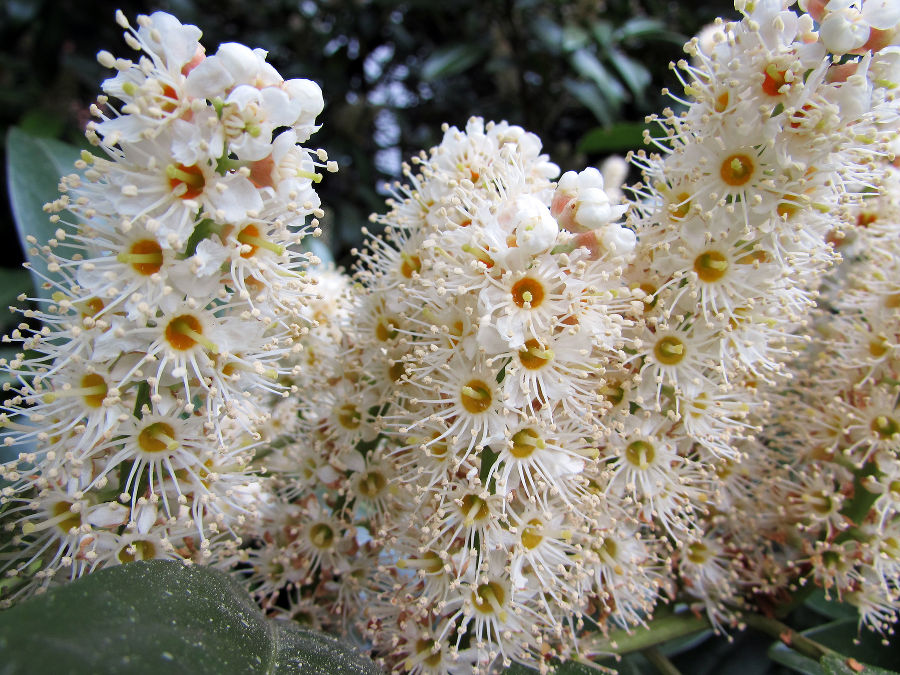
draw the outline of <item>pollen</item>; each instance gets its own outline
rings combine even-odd
[[[413,274],[420,272],[422,266],[420,256],[413,255],[411,256],[403,252],[400,269],[402,276],[408,279],[412,278]]]
[[[900,432],[900,425],[891,417],[880,415],[873,420],[871,424],[871,428],[877,435],[880,439],[885,440],[892,438]]]
[[[175,349],[181,351],[189,350],[199,343],[214,353],[218,352],[218,347],[203,335],[203,326],[197,318],[189,314],[185,314],[176,317],[167,324],[165,331],[165,337],[168,343]]]
[[[654,460],[655,456],[655,450],[652,444],[643,440],[637,440],[629,444],[626,448],[625,453],[625,457],[628,462],[634,466],[642,470],[646,470]]]
[[[700,254],[696,258],[694,262],[694,270],[701,281],[708,283],[712,283],[718,281],[724,277],[728,269],[728,262],[725,256],[718,251],[711,250]]]
[[[671,219],[675,221],[679,221],[685,218],[690,212],[691,207],[690,194],[686,192],[679,192],[672,200],[668,207],[668,212]]]
[[[521,539],[522,545],[527,549],[531,550],[535,548],[540,544],[544,537],[541,533],[543,524],[539,519],[533,518],[527,523],[529,524],[522,529]]]
[[[490,516],[490,510],[486,501],[478,496],[473,494],[467,494],[462,498],[460,508],[465,518],[465,522],[466,526],[470,526],[477,521],[482,521]]]
[[[143,239],[132,244],[128,251],[117,255],[115,260],[130,265],[139,275],[148,276],[158,273],[161,269],[164,261],[162,249],[159,243],[152,239]]]
[[[365,498],[370,499],[374,499],[386,489],[388,482],[384,475],[378,471],[369,471],[362,475],[357,483],[357,491]]]
[[[341,426],[349,430],[355,430],[361,425],[361,414],[355,405],[351,403],[346,403],[339,407],[336,416],[338,421]]]
[[[710,549],[702,542],[692,542],[687,548],[687,557],[693,564],[702,565],[710,558]]]
[[[171,164],[166,167],[166,175],[168,179],[170,188],[180,199],[194,199],[203,193],[205,186],[205,177],[200,167],[196,165],[186,166],[182,164]]]
[[[117,559],[123,564],[139,560],[151,560],[157,557],[156,545],[152,541],[146,540],[137,540],[119,550],[117,554]]]
[[[103,377],[95,372],[84,376],[81,381],[81,391],[86,405],[91,408],[100,408],[108,392],[108,387]]]
[[[487,384],[481,380],[473,379],[463,386],[460,395],[461,402],[464,408],[469,412],[473,414],[477,414],[482,413],[489,409],[492,403],[492,397],[491,390]]]
[[[762,88],[765,93],[770,96],[777,96],[781,94],[780,90],[787,82],[785,77],[787,70],[780,70],[773,64],[768,64],[764,70],[764,78]]]
[[[541,346],[540,342],[533,338],[525,342],[524,348],[518,352],[520,361],[525,368],[531,370],[537,370],[545,366],[553,357],[553,352]]]
[[[249,224],[240,231],[236,238],[238,242],[245,246],[249,247],[249,250],[242,250],[240,256],[245,259],[253,257],[260,248],[271,251],[277,255],[281,255],[286,251],[284,247],[269,241],[262,236],[257,226],[253,224]]]
[[[676,337],[670,335],[662,338],[655,344],[653,352],[656,359],[663,365],[675,365],[679,363],[684,359],[686,352],[684,343]]]
[[[540,437],[538,433],[532,429],[526,427],[512,436],[512,445],[510,448],[510,454],[517,458],[522,459],[529,457],[537,450],[545,447],[545,443]]]
[[[178,446],[175,436],[174,429],[168,424],[164,422],[155,422],[142,429],[138,435],[137,442],[139,447],[145,452],[153,454],[171,450]]]
[[[525,277],[514,284],[511,289],[511,293],[513,301],[519,308],[525,308],[527,304],[529,308],[534,309],[541,305],[545,296],[543,284],[539,281],[530,277]]]
[[[487,583],[481,584],[472,593],[472,600],[475,607],[478,611],[484,614],[502,614],[502,606],[506,595],[501,585],[496,582],[492,581]]]
[[[439,649],[435,649],[437,642],[433,639],[423,639],[416,640],[415,653],[420,656],[428,654],[428,656],[422,656],[422,662],[430,667],[435,668],[441,664],[442,656]]]
[[[397,336],[397,332],[393,326],[393,321],[385,317],[380,317],[375,328],[375,337],[382,342],[386,342],[396,337]]]
[[[315,523],[310,527],[309,534],[309,539],[315,547],[321,550],[329,549],[333,544],[335,537],[335,533],[331,526],[325,523]]]
[[[730,186],[737,187],[743,186],[751,180],[754,174],[755,166],[753,159],[748,155],[744,153],[735,153],[725,158],[722,163],[720,169],[720,175],[723,181]]]
[[[57,525],[62,532],[67,533],[74,528],[79,528],[82,523],[81,517],[79,513],[70,511],[73,503],[62,501],[54,505],[52,509],[53,516]]]

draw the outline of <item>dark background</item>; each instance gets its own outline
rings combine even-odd
[[[681,44],[716,16],[735,16],[730,2],[680,3],[663,0],[610,0],[606,2],[513,0],[407,0],[157,0],[8,0],[0,5],[0,121],[3,133],[14,124],[32,133],[83,145],[82,131],[101,81],[110,74],[94,60],[100,48],[128,58],[135,53],[124,44],[113,14],[120,7],[134,25],[136,15],[162,9],[200,27],[208,54],[222,42],[235,41],[269,50],[269,60],[285,78],[306,77],[321,84],[327,105],[319,120],[323,127],[309,142],[326,149],[340,164],[340,173],[326,176],[318,188],[327,213],[324,225],[337,260],[345,265],[370,212],[384,210],[383,182],[397,178],[401,161],[440,140],[442,122],[462,127],[471,114],[518,124],[542,137],[546,151],[564,170],[581,168],[640,145],[640,126],[645,115],[672,104],[659,90],[676,82],[667,65],[682,56]],[[0,213],[0,228],[9,245],[0,248],[0,267],[15,267],[21,262],[7,205]]]

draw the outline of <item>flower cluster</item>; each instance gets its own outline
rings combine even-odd
[[[772,456],[774,468],[760,486],[772,499],[759,512],[760,519],[770,522],[769,533],[785,541],[793,559],[809,567],[808,575],[833,596],[858,606],[862,622],[883,633],[892,632],[900,610],[900,481],[900,412],[898,406],[900,327],[896,310],[900,296],[900,238],[900,176],[893,166],[887,168],[880,194],[873,194],[857,209],[857,226],[837,239],[838,247],[846,257],[840,279],[831,279],[815,325],[819,344],[791,366],[796,381],[790,389],[777,393],[778,413],[767,428],[765,450]],[[772,513],[772,504],[778,504],[778,513]]]
[[[347,590],[361,586],[367,600],[363,620],[368,634],[389,668],[417,673],[482,671],[513,660],[539,666],[572,655],[584,626],[635,626],[648,620],[658,603],[687,598],[719,628],[732,623],[751,597],[785,589],[806,560],[775,544],[803,506],[816,508],[819,480],[795,474],[797,454],[765,441],[759,432],[775,423],[779,388],[794,375],[791,365],[807,342],[819,286],[839,258],[834,245],[855,226],[857,204],[877,185],[898,111],[880,83],[898,81],[892,54],[867,54],[836,66],[808,15],[797,15],[776,1],[749,8],[743,21],[718,27],[708,50],[695,41],[686,47],[693,61],[680,63],[685,112],[661,117],[660,154],[639,153],[634,159],[645,175],[630,205],[620,205],[597,169],[557,174],[536,137],[515,126],[470,120],[464,131],[448,127],[440,145],[412,160],[386,214],[372,219],[385,229],[361,252],[353,320],[341,333],[346,351],[300,402],[308,440],[303,463],[334,491],[307,497],[315,518],[331,517],[319,555],[292,559],[334,582],[329,593],[345,610]],[[362,584],[356,579],[360,560],[376,558],[378,571]],[[746,533],[752,511],[755,537]]]
[[[83,152],[77,172],[62,179],[60,199],[47,206],[59,228],[50,243],[29,242],[47,263],[46,292],[11,337],[23,351],[3,367],[16,381],[3,408],[4,443],[20,450],[18,458],[0,468],[7,549],[3,565],[13,597],[41,588],[57,576],[74,577],[101,566],[158,557],[204,562],[222,559],[241,542],[241,533],[267,504],[265,481],[249,465],[269,418],[268,399],[292,391],[282,382],[296,367],[286,365],[307,322],[301,316],[311,294],[304,270],[313,257],[299,249],[300,241],[315,230],[319,201],[313,188],[328,157],[297,145],[309,137],[324,103],[318,86],[307,80],[284,80],[265,60],[265,52],[230,42],[208,57],[199,42],[200,30],[163,13],[140,17],[136,29],[119,13],[127,44],[140,54],[136,61],[101,52],[97,59],[116,73],[106,81],[86,134],[99,153]]]
[[[0,418],[19,457],[0,467],[6,601],[104,565],[160,556],[232,569],[270,613],[321,628],[360,633],[390,670],[418,674],[489,672],[515,661],[546,670],[553,662],[608,649],[595,633],[640,627],[666,602],[686,603],[718,630],[737,624],[743,611],[804,586],[821,586],[860,607],[863,623],[887,633],[900,610],[900,262],[900,172],[894,167],[900,58],[888,45],[898,26],[889,2],[809,2],[806,15],[781,0],[762,0],[743,6],[743,17],[690,42],[676,72],[685,93],[655,121],[663,134],[631,158],[644,176],[624,200],[617,169],[559,172],[535,135],[514,125],[471,118],[462,130],[446,126],[441,144],[413,158],[359,255],[354,281],[334,269],[311,270],[301,240],[317,230],[319,169],[334,170],[325,153],[303,149],[323,104],[316,84],[280,78],[259,51],[228,43],[206,58],[196,29],[161,13],[122,25],[139,61],[98,57],[117,74],[107,82],[87,135],[103,154],[86,153],[50,210],[60,229],[49,244],[30,243],[47,262],[46,296],[9,338],[24,348],[4,369],[16,379]]]

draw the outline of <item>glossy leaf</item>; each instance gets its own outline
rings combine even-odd
[[[564,80],[564,85],[567,90],[573,96],[583,105],[590,110],[598,121],[605,125],[611,124],[613,118],[612,111],[609,104],[594,86],[587,82],[571,79]]]
[[[266,619],[249,596],[234,579],[209,568],[184,566],[180,562],[153,560],[104,569],[40,595],[0,613],[0,652],[3,656],[3,672],[9,675],[39,673],[79,673],[149,675],[163,672],[196,674],[249,673],[324,675],[343,673],[350,675],[376,675],[379,671],[375,664],[353,648],[330,637],[297,628],[294,624]]]
[[[834,654],[824,656],[821,662],[821,667],[825,675],[897,675],[896,671],[865,665],[845,657]]]
[[[833,673],[843,674],[855,672],[845,663],[849,657],[867,668],[858,672],[864,675],[892,675],[895,671],[883,669],[893,667],[900,662],[897,647],[884,647],[879,636],[865,629],[859,630],[857,618],[836,621],[803,631],[800,634],[834,651],[835,658],[827,657],[820,662],[798,653],[785,644],[777,643],[770,648],[768,653],[773,660],[788,666],[805,675],[829,675]],[[846,666],[847,672],[840,669]]]
[[[767,653],[770,658],[777,663],[784,665],[803,675],[824,675],[824,672],[820,664],[813,659],[796,652],[786,645],[780,642],[776,642],[769,649]]]
[[[57,199],[59,178],[74,171],[74,162],[78,159],[80,152],[77,148],[53,139],[32,136],[18,128],[11,128],[7,135],[7,167],[8,187],[12,211],[18,234],[27,258],[33,267],[32,278],[39,294],[49,298],[50,291],[42,288],[43,280],[39,274],[48,274],[45,262],[30,253],[30,246],[24,243],[26,236],[33,235],[40,246],[52,238],[58,226],[51,223],[48,214],[43,210],[44,204]]]
[[[637,149],[643,146],[643,133],[646,125],[642,123],[631,123],[625,122],[614,124],[608,127],[598,127],[590,131],[582,137],[578,143],[578,151],[588,153],[604,153],[623,152],[633,149]]]
[[[24,269],[16,269],[0,268],[0,311],[5,312],[7,307],[12,305],[19,306],[17,298],[21,293],[32,293],[32,282],[31,277],[28,271]],[[11,314],[7,314],[7,321],[14,324],[20,320]]]
[[[568,24],[562,29],[562,44],[564,51],[569,52],[580,49],[588,44],[590,40],[590,34],[585,30],[579,26]]]
[[[462,73],[483,58],[484,50],[476,45],[468,44],[458,44],[441,48],[429,56],[422,65],[421,75],[423,80],[431,81]]]
[[[688,38],[668,29],[661,20],[647,17],[634,17],[615,30],[612,36],[614,40],[624,42],[643,39],[651,39],[672,42],[676,44],[684,44]]]
[[[843,603],[833,599],[826,599],[825,591],[821,589],[817,589],[806,599],[804,604],[811,609],[822,615],[834,620],[847,619],[858,619],[858,612],[855,607],[847,603]]]
[[[642,64],[618,50],[610,50],[609,55],[610,61],[620,77],[636,100],[645,106],[645,94],[652,80],[650,73]]]
[[[578,49],[572,56],[572,64],[581,75],[595,84],[601,93],[612,105],[617,106],[624,98],[626,93],[621,83],[617,81],[593,53],[587,49]]]

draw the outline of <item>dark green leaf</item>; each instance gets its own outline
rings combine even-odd
[[[826,599],[825,591],[821,589],[817,589],[806,598],[805,605],[822,615],[831,619],[839,620],[840,619],[858,619],[858,612],[855,607],[847,603],[843,603],[833,599]]]
[[[645,123],[637,123],[621,122],[608,127],[598,127],[590,131],[581,138],[578,143],[578,152],[593,153],[605,153],[622,152],[643,147],[643,132],[646,127]]]
[[[823,669],[816,661],[793,650],[781,642],[776,642],[768,649],[768,656],[774,661],[786,666],[803,675],[824,675]]]
[[[766,654],[766,649],[771,640],[766,636],[751,632],[737,633],[727,640],[724,636],[712,637],[712,631],[708,631],[706,640],[694,648],[670,657],[672,662],[680,672],[693,675],[720,675],[724,673],[740,673],[740,675],[766,675],[773,664]],[[670,654],[668,647],[670,642],[659,646],[659,651],[665,654]]]
[[[580,49],[588,44],[590,40],[590,34],[578,25],[568,24],[562,28],[562,44],[564,51],[569,52]]]
[[[0,268],[0,312],[4,312],[8,306],[21,304],[17,301],[17,296],[23,293],[31,293],[33,289],[31,276],[27,270],[23,269],[18,269]],[[10,321],[18,321],[14,317]]]
[[[612,39],[618,42],[624,42],[637,39],[652,39],[671,42],[678,44],[683,44],[687,41],[685,37],[667,29],[661,20],[644,17],[634,17],[613,32]]]
[[[186,567],[179,562],[155,560],[104,569],[38,596],[0,613],[0,651],[3,655],[3,672],[9,675],[38,673],[154,675],[158,673],[188,673],[192,674],[251,673],[329,675],[336,673],[375,675],[379,672],[374,663],[349,646],[327,636],[305,631],[288,622],[267,620],[235,580],[210,568]]]
[[[605,125],[610,125],[612,122],[612,111],[608,102],[591,83],[572,79],[565,79],[564,84],[565,88],[583,105],[591,111],[599,122]]]
[[[430,81],[462,73],[479,61],[484,56],[484,51],[481,47],[471,44],[457,44],[438,49],[426,59],[422,66],[421,75],[423,80]]]
[[[563,39],[563,29],[557,24],[551,20],[538,14],[535,19],[531,22],[531,27],[550,54],[559,54]]]
[[[32,136],[56,138],[62,134],[65,130],[65,120],[62,111],[55,111],[51,112],[43,110],[38,109],[32,110],[25,114],[19,122],[18,127],[24,132]]]
[[[582,76],[592,81],[597,87],[602,95],[614,106],[618,106],[625,97],[625,91],[621,83],[614,78],[592,52],[586,49],[580,49],[572,54],[572,65]]]
[[[302,243],[303,249],[312,253],[321,260],[322,264],[327,265],[335,262],[330,249],[324,241],[320,238],[310,236],[303,239]]]
[[[613,44],[613,27],[609,22],[600,20],[601,21],[595,21],[591,26],[591,28],[595,41],[600,49],[604,52]]]
[[[556,675],[597,675],[597,669],[594,667],[574,661],[567,661],[560,664],[556,671]]]
[[[196,224],[187,242],[184,257],[188,258],[195,255],[198,245],[203,241],[223,229],[213,219],[204,218]]]
[[[49,216],[43,209],[44,204],[57,199],[59,178],[72,172],[74,163],[78,159],[80,151],[74,147],[53,139],[31,136],[17,128],[11,128],[7,135],[7,165],[8,187],[13,215],[19,236],[28,259],[35,271],[32,275],[35,286],[45,298],[53,292],[42,288],[43,281],[38,273],[47,274],[45,262],[29,253],[30,246],[24,243],[26,236],[32,235],[41,246],[52,238],[58,226],[50,223]]]
[[[597,675],[598,671],[597,668],[575,661],[567,661],[559,664],[556,668],[555,675]],[[537,669],[514,662],[511,666],[503,671],[503,675],[538,675],[539,671]]]
[[[623,53],[617,50],[610,50],[609,54],[609,58],[621,79],[629,89],[634,97],[640,104],[645,106],[645,94],[652,80],[650,73],[640,62],[632,59]]]
[[[900,663],[900,646],[896,643],[892,646],[883,646],[881,636],[866,629],[859,629],[858,619],[852,618],[837,621],[813,628],[802,632],[803,635],[820,643],[835,651],[869,665],[883,667],[893,667]]]
[[[880,636],[863,629],[860,633],[857,619],[853,618],[831,622],[799,633],[836,652],[837,661],[829,660],[831,667],[836,668],[850,657],[867,666],[868,670],[860,671],[865,675],[884,675],[894,673],[881,669],[893,667],[900,662],[900,651],[895,647],[883,646]],[[845,674],[842,670],[828,670],[824,660],[819,664],[813,659],[800,654],[781,643],[776,643],[769,650],[770,657],[774,660],[807,675],[829,675],[833,673]],[[848,666],[847,674],[854,672]]]
[[[821,661],[821,665],[825,675],[897,675],[896,671],[860,664],[856,662],[851,666],[848,662],[848,658],[835,654],[828,654]]]

